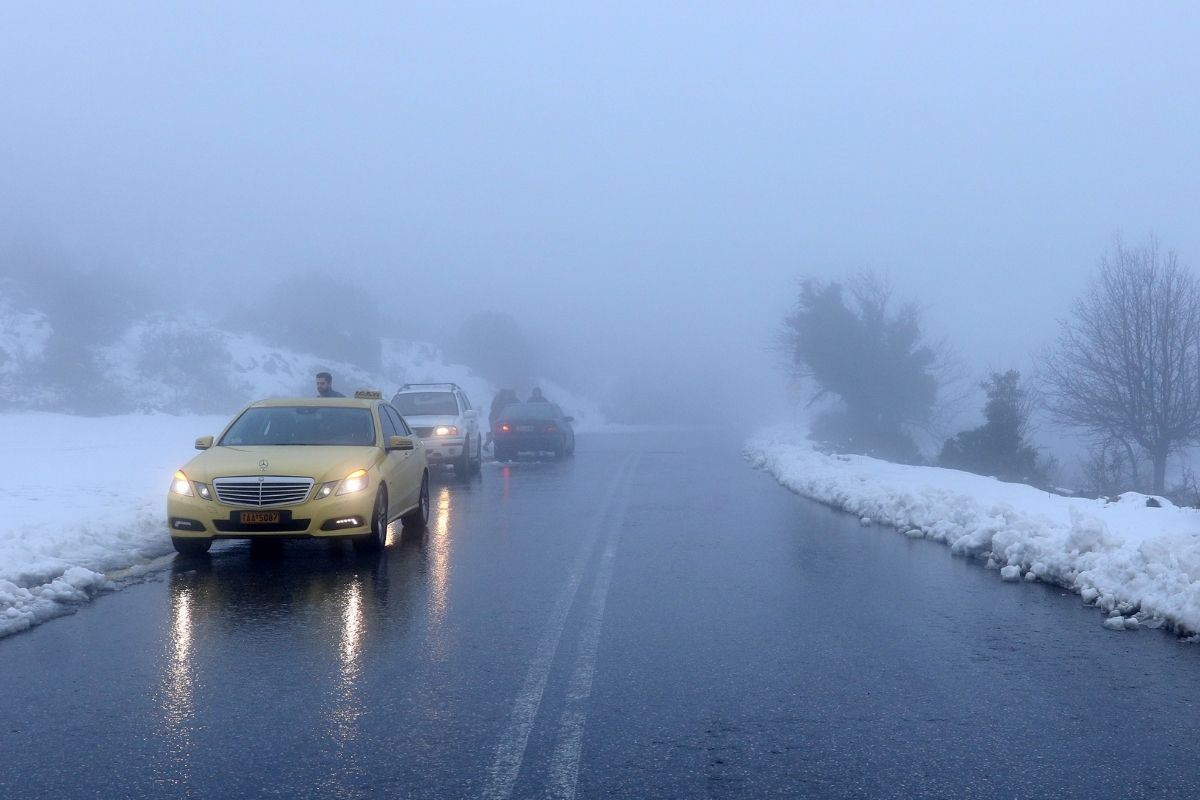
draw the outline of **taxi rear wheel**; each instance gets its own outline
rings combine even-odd
[[[377,494],[371,520],[371,532],[365,536],[354,539],[354,547],[361,552],[370,552],[381,548],[386,544],[387,522],[387,512],[388,504],[386,488],[381,487]]]
[[[196,556],[206,554],[212,545],[212,538],[190,538],[172,537],[172,543],[176,551],[183,555]]]
[[[401,517],[403,527],[411,529],[425,528],[428,522],[430,505],[429,496],[429,485],[428,472],[424,472],[422,480],[418,506]]]

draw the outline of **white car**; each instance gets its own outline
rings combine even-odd
[[[479,412],[472,407],[466,393],[455,383],[412,383],[401,386],[392,399],[391,403],[425,445],[428,464],[453,466],[457,475],[464,477],[479,473],[482,461],[482,434],[479,427]]]

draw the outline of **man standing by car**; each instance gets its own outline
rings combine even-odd
[[[322,371],[316,374],[316,387],[318,396],[323,397],[340,398],[345,396],[341,393],[332,388],[333,379],[331,373]]]

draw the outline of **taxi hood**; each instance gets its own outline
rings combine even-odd
[[[383,450],[373,446],[241,446],[237,447],[217,446],[198,454],[185,465],[184,471],[191,480],[207,483],[218,477],[262,475],[308,477],[319,483],[343,478],[355,469],[370,468],[384,457]]]

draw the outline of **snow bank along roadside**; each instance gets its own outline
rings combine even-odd
[[[1118,502],[1060,497],[1029,487],[948,469],[900,465],[860,456],[828,455],[816,452],[801,430],[783,427],[761,431],[746,443],[744,455],[754,467],[771,472],[781,484],[806,497],[859,516],[864,522],[881,521],[912,537],[923,537],[950,545],[953,553],[985,560],[1006,580],[1040,580],[1069,588],[1106,613],[1105,627],[1120,629],[1165,625],[1182,634],[1200,633],[1200,511],[1175,507],[1159,497],[1162,507],[1146,507],[1146,495],[1124,494]]]
[[[93,418],[31,413],[0,416],[0,441],[4,441],[4,455],[0,462],[0,637],[26,629],[49,618],[66,613],[105,590],[117,588],[110,575],[117,570],[137,569],[155,558],[174,551],[165,532],[165,492],[174,471],[193,454],[194,438],[219,431],[226,417],[139,415]]]

